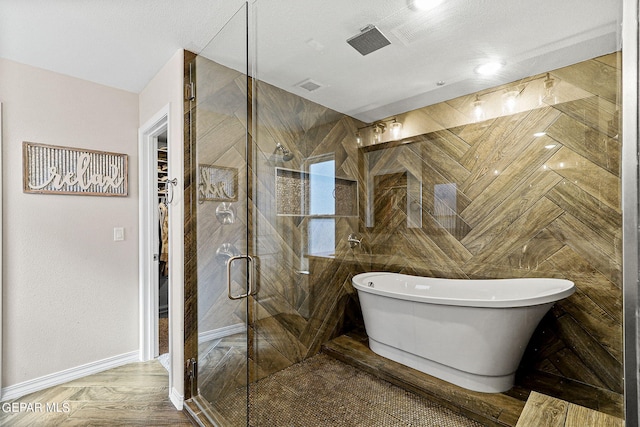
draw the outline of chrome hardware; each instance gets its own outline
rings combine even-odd
[[[362,238],[357,235],[358,234],[353,233],[349,235],[347,240],[349,243],[350,248],[355,248],[356,246],[360,246],[362,242]]]
[[[195,397],[198,393],[197,392],[197,380],[198,374],[197,365],[197,361],[194,357],[190,359],[188,359],[186,363],[187,375],[189,379],[191,397]]]
[[[196,100],[195,99],[195,86],[194,82],[189,82],[189,83],[185,85],[185,100],[190,101]]]
[[[173,178],[172,180],[168,180],[165,184],[165,193],[167,194],[167,198],[166,202],[167,204],[171,204],[173,200],[174,196],[174,193],[173,186],[177,186],[177,178]]]
[[[230,257],[227,261],[227,275],[228,297],[229,299],[236,300],[248,297],[248,296],[253,294],[253,276],[254,260],[251,256],[247,255],[239,255]],[[248,262],[248,288],[246,293],[236,296],[232,295],[231,284],[231,265],[234,261],[239,259],[246,259]]]
[[[367,286],[372,288],[374,287],[374,283],[371,281],[367,283]]]

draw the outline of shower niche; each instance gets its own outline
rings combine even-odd
[[[358,217],[358,188],[357,181],[349,178],[339,178],[329,174],[316,173],[312,171],[302,171],[275,167],[276,211],[278,216],[305,216]]]

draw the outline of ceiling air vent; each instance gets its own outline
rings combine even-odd
[[[347,42],[361,54],[364,56],[392,43],[373,25],[368,25],[367,27],[363,28],[359,34],[348,39]]]
[[[312,92],[322,87],[322,85],[310,79],[307,79],[298,84],[297,86],[302,88],[308,91],[308,92]]]

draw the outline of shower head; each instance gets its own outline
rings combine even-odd
[[[276,145],[276,151],[280,151],[282,154],[282,160],[285,161],[290,161],[294,156],[292,152],[281,144],[279,141]]]
[[[392,43],[382,34],[378,28],[373,25],[369,25],[363,28],[362,28],[360,33],[348,39],[347,42],[362,55],[365,56]]]

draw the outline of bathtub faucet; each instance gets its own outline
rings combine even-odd
[[[355,233],[351,233],[348,237],[348,240],[350,248],[355,248],[356,246],[360,246],[362,242],[362,238],[356,234]]]

